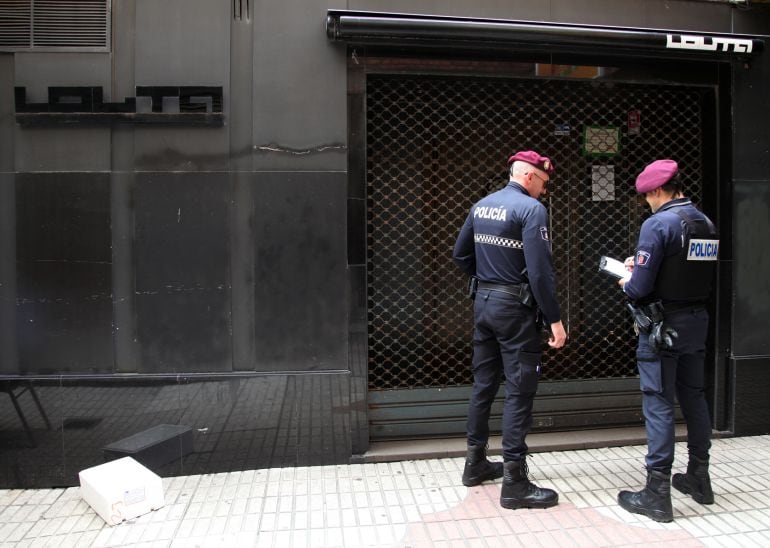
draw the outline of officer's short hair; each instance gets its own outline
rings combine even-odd
[[[676,194],[683,190],[681,178],[679,173],[677,172],[670,180],[663,184],[660,188],[667,193]]]
[[[533,166],[525,162],[521,161],[513,161],[509,167],[509,176],[513,176],[517,172],[532,171]]]

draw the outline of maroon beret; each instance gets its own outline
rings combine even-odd
[[[678,173],[678,166],[675,161],[668,159],[664,159],[655,161],[646,166],[636,179],[635,187],[638,193],[643,194],[651,191],[662,186],[673,178]]]
[[[522,161],[540,169],[550,175],[554,173],[555,169],[551,160],[533,151],[519,151],[508,158],[508,167],[515,161]]]

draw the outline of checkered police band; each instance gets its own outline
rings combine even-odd
[[[523,249],[523,242],[521,241],[511,239],[493,235],[483,234],[474,234],[474,241],[475,243],[492,245],[517,249]]]

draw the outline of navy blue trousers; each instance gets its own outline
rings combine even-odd
[[[709,318],[706,309],[678,311],[666,314],[666,323],[676,330],[679,335],[672,348],[657,354],[650,348],[647,335],[640,333],[637,351],[637,362],[640,378],[648,447],[646,462],[647,468],[669,473],[674,459],[675,425],[675,396],[679,403],[687,425],[687,435],[688,453],[703,459],[708,458],[711,441],[711,421],[704,391],[704,367],[705,347]]]
[[[533,400],[537,389],[541,356],[540,335],[535,326],[535,313],[533,309],[522,304],[517,298],[498,291],[480,290],[475,297],[474,308],[473,363],[474,383],[470,400],[467,424],[467,442],[473,445],[486,445],[489,437],[489,419],[491,407],[504,373],[506,379],[502,426],[503,456],[505,461],[524,459],[527,453],[526,436],[532,426],[532,412]]]

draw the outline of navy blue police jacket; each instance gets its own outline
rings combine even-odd
[[[483,198],[472,207],[460,231],[453,252],[453,261],[465,274],[478,277],[481,282],[504,284],[528,283],[547,323],[554,323],[560,321],[560,310],[555,291],[555,280],[548,229],[548,215],[545,206],[533,197],[518,183],[510,182],[506,187]]]
[[[660,299],[664,304],[703,303],[708,297],[716,263],[718,248],[714,227],[710,220],[685,197],[669,201],[662,206],[642,224],[634,258],[634,269],[631,277],[623,289],[630,299],[640,305]],[[690,234],[695,238],[707,238],[702,240],[689,240],[685,231],[685,225],[677,210],[693,219],[701,220],[704,226],[700,234]]]

